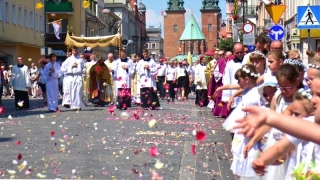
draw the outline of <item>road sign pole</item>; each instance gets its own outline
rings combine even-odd
[[[308,45],[308,50],[310,50],[310,43],[311,45],[310,40],[310,29],[308,29],[308,37],[307,41]],[[310,56],[308,56],[308,63],[310,63]]]

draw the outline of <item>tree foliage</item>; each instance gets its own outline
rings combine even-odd
[[[219,45],[219,49],[222,49],[226,51],[232,51],[233,49],[233,47],[234,43],[232,38],[227,38],[225,39],[221,39]]]

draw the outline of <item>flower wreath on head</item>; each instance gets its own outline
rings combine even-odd
[[[252,54],[256,54],[262,56],[265,60],[267,58],[262,52],[258,51],[254,51],[250,53]]]
[[[301,60],[293,59],[285,59],[284,64],[288,64],[295,65],[302,67],[304,70],[305,71],[306,71],[306,67],[305,66]]]
[[[252,77],[258,78],[260,75],[259,73],[255,73],[250,71],[251,70],[246,67],[248,66],[244,66],[243,68],[242,66],[242,71],[243,71],[248,74]]]
[[[320,70],[320,66],[313,64],[308,64],[309,69],[310,68],[314,68],[315,69]]]
[[[310,101],[312,97],[311,90],[310,89],[306,90],[302,88],[301,87],[298,91],[301,95],[309,99]]]

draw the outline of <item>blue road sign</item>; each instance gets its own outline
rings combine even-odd
[[[300,29],[315,29],[320,28],[320,22],[319,24],[320,14],[320,6],[298,6],[297,9],[297,28]]]
[[[278,25],[275,25],[271,27],[268,34],[269,34],[270,39],[274,41],[279,40],[280,40],[284,37],[285,33],[283,27]]]

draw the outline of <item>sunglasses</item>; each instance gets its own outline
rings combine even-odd
[[[288,91],[292,90],[293,87],[291,86],[286,87],[282,87],[278,85],[277,88],[281,90],[282,91]]]

